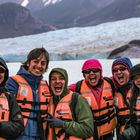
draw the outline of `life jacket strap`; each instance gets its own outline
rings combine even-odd
[[[96,126],[100,126],[105,124],[106,123],[110,123],[111,120],[115,118],[114,117],[117,115],[113,114],[112,116],[104,120],[99,121],[95,121]]]

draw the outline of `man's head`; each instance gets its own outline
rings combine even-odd
[[[7,66],[5,62],[1,57],[0,59],[0,86],[4,86],[9,76],[9,71]]]
[[[83,65],[82,68],[82,72],[85,79],[91,86],[95,86],[98,85],[99,82],[102,77],[102,66],[100,62],[98,61],[100,60],[94,59],[88,59],[90,60],[86,60]]]
[[[36,48],[30,51],[27,57],[27,59],[23,64],[28,71],[32,74],[36,76],[40,76],[45,73],[48,67],[49,61],[49,54],[46,49],[42,47],[43,48]]]
[[[114,60],[112,66],[112,70],[113,78],[119,85],[120,86],[126,85],[129,81],[130,79],[130,69],[132,68],[132,64],[130,59],[128,58],[118,58]]]

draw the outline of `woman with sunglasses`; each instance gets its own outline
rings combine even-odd
[[[12,140],[16,138],[16,137],[20,135],[24,128],[23,119],[20,109],[14,97],[10,92],[5,89],[5,85],[9,75],[9,72],[7,66],[5,62],[1,57],[0,59],[0,140]]]
[[[80,81],[79,81],[75,84],[70,85],[69,88],[70,90],[79,92],[82,96],[86,98],[89,103],[90,106],[93,114],[94,119],[94,123],[95,129],[94,127],[95,133],[95,137],[94,135],[95,140],[113,140],[113,132],[116,126],[116,122],[114,106],[114,102],[113,97],[114,99],[113,93],[113,89],[112,84],[110,79],[108,78],[103,77],[102,72],[102,67],[100,62],[96,59],[90,59],[85,61],[82,67],[82,71],[84,79]]]
[[[130,102],[128,98],[130,97],[132,85],[132,82],[130,78],[130,71],[132,67],[132,64],[130,59],[128,58],[119,58],[115,59],[112,65],[112,72],[113,76],[112,78],[114,82],[115,88],[116,86],[115,101],[117,117],[117,129],[116,127],[117,140],[129,140],[135,137],[135,129],[132,128],[134,127],[130,127],[131,125],[131,121],[130,121],[132,117],[130,113],[131,111],[129,103]]]

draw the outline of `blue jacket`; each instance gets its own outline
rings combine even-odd
[[[33,95],[33,100],[37,102],[39,101],[38,94],[38,88],[39,84],[43,77],[42,76],[38,77],[35,76],[30,74],[22,65],[17,73],[19,75],[23,77],[28,83],[32,89]],[[37,121],[36,121],[29,119],[25,128],[25,130],[23,134],[17,139],[21,140],[23,139],[30,140],[37,139],[35,138],[39,137],[39,135],[37,127]],[[16,93],[17,95],[19,85],[17,84],[15,80],[14,80],[10,77],[7,82],[7,86],[6,87],[10,92],[16,96]],[[32,112],[30,114],[31,119],[32,117],[37,117],[36,113]],[[39,109],[36,105],[34,109],[34,110],[38,110]]]

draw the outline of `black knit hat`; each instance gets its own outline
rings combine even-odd
[[[9,76],[9,72],[8,68],[4,59],[0,57],[0,65],[1,65],[6,69],[5,74],[4,80],[3,81],[0,85],[0,86],[4,86]]]
[[[130,74],[130,78],[133,79],[135,76],[140,75],[140,63],[136,65],[131,68]]]

